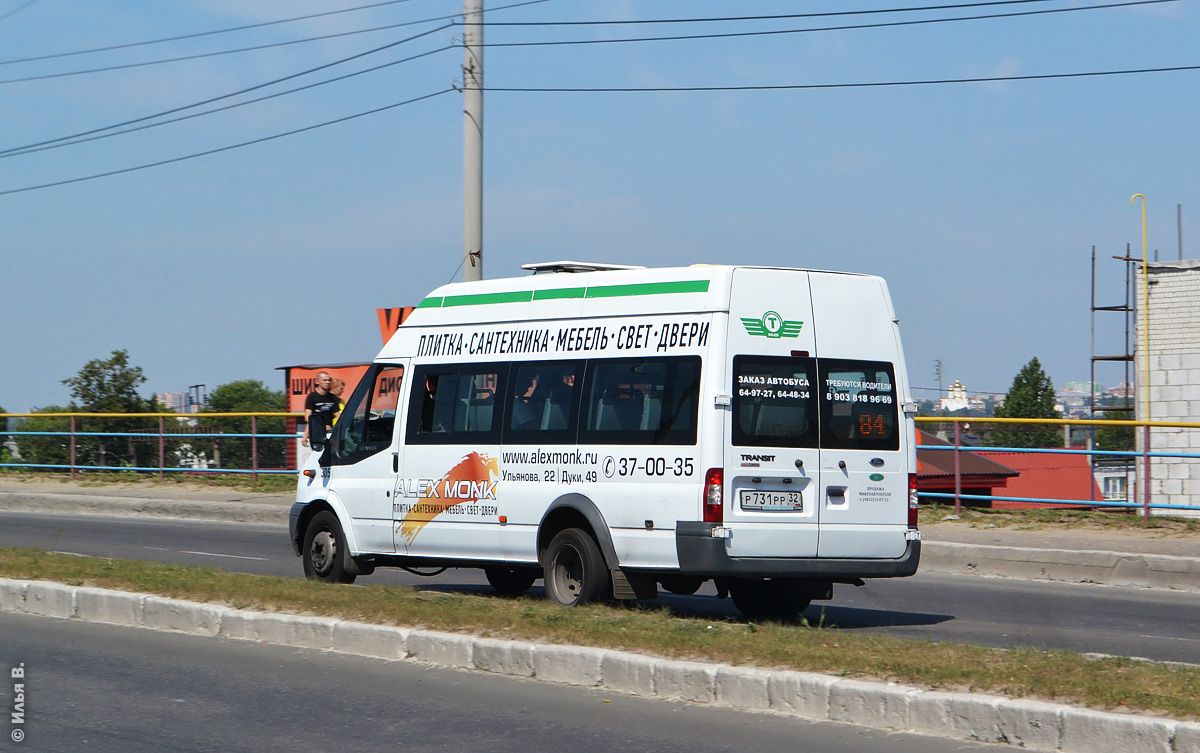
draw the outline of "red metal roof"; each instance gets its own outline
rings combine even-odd
[[[1091,500],[1103,500],[1103,495],[1094,478],[1086,455],[1074,455],[1042,453],[1001,452],[973,449],[976,454],[1003,464],[1019,472],[1019,477],[1009,478],[1001,495],[1007,497],[1041,498],[1080,502],[1086,504]],[[1001,508],[1039,506],[996,500],[992,507]]]
[[[1015,476],[1019,473],[1006,465],[1001,461],[983,458],[975,447],[963,447],[959,453],[960,476],[968,486],[1004,486],[1006,478]],[[955,453],[948,450],[917,449],[918,487],[926,489],[944,486],[935,482],[949,480],[950,488],[953,488]],[[917,445],[951,447],[951,443],[917,429]]]

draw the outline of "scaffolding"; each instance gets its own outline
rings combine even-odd
[[[1102,406],[1107,417],[1112,418],[1114,413],[1131,413],[1135,410],[1132,398],[1137,393],[1131,382],[1131,369],[1134,359],[1131,337],[1134,309],[1131,297],[1133,291],[1134,273],[1133,261],[1138,261],[1130,257],[1130,249],[1127,243],[1126,255],[1114,256],[1114,260],[1125,262],[1125,286],[1123,303],[1116,305],[1098,306],[1096,302],[1096,247],[1092,245],[1091,264],[1091,365],[1089,389],[1089,420],[1096,420],[1096,371],[1098,363],[1122,363],[1124,367],[1124,382],[1125,388],[1124,405],[1114,405]],[[1124,326],[1124,348],[1121,354],[1097,355],[1096,336],[1097,316],[1099,312],[1118,313],[1123,314]],[[1096,426],[1092,425],[1089,430],[1089,451],[1096,448]],[[1096,456],[1088,455],[1094,470],[1096,465]]]

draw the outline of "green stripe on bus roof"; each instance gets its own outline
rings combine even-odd
[[[641,283],[605,286],[588,286],[586,298],[616,297],[681,293],[708,292],[709,280],[691,280],[689,281]]]
[[[472,294],[440,297],[427,297],[416,308],[429,308],[508,303],[525,303],[534,300],[547,300],[581,298],[600,298],[685,293],[708,292],[709,280],[690,280],[686,281],[639,283],[617,285],[551,289]]]
[[[505,303],[528,302],[532,300],[532,291],[514,291],[510,292],[483,293],[453,296],[446,296],[443,301],[443,307]]]
[[[534,290],[533,300],[547,300],[560,299],[585,298],[586,288],[580,287],[578,288],[568,288],[556,289]]]

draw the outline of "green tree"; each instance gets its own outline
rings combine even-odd
[[[1044,371],[1038,359],[1034,356],[1015,377],[1003,403],[995,408],[995,417],[1008,418],[1060,418],[1060,413],[1055,409],[1056,397],[1051,379]],[[1061,434],[1055,427],[1034,425],[1012,429],[1002,425],[987,438],[990,446],[1029,447],[1054,447],[1061,445]]]
[[[144,399],[137,390],[146,380],[141,368],[130,364],[128,351],[114,349],[109,359],[94,359],[86,363],[75,376],[62,381],[70,388],[73,400],[68,410],[91,413],[144,413],[157,412],[158,408],[152,400]],[[144,434],[154,437],[154,441],[140,441],[134,436],[107,437],[83,436],[76,438],[77,458],[80,464],[99,466],[158,466],[157,422],[154,418],[120,417],[98,417],[78,420],[77,427],[78,432],[109,432],[125,434]]]
[[[24,463],[39,465],[68,465],[70,460],[70,440],[68,436],[35,436],[23,435],[17,438],[17,447]],[[70,427],[69,417],[34,415],[23,422],[20,430],[24,432],[68,432]],[[49,406],[33,411],[37,414],[70,412],[71,408],[59,406]]]
[[[241,380],[222,385],[209,392],[207,404],[202,408],[200,419],[202,427],[226,434],[251,434],[252,417],[233,417],[205,416],[206,413],[243,412],[285,412],[285,396],[282,390],[269,390],[260,380]],[[252,468],[252,440],[247,437],[218,437],[213,444],[219,449],[220,465],[226,468]],[[285,465],[286,440],[281,438],[257,440],[258,466],[265,468],[281,468]],[[286,430],[286,419],[282,417],[258,417],[257,422],[257,434],[283,434]]]
[[[0,407],[0,464],[8,464],[14,462],[14,458],[11,452],[6,445],[9,439],[8,433],[9,425],[9,418],[5,415],[6,411],[3,407]],[[0,468],[0,471],[6,471],[12,469],[4,468]]]
[[[1129,426],[1106,426],[1097,428],[1095,436],[1095,450],[1108,450],[1129,451],[1135,449],[1134,434],[1134,428]],[[1131,418],[1130,411],[1113,410],[1101,412],[1098,418],[1105,420],[1127,420]],[[1127,400],[1120,400],[1121,405],[1127,404]]]

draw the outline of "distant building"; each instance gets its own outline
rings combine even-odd
[[[942,411],[950,412],[964,410],[970,407],[970,401],[968,397],[967,391],[960,381],[956,379],[949,389],[947,396],[939,401],[939,406]]]
[[[155,395],[156,401],[163,406],[165,410],[180,413],[195,412],[188,410],[188,397],[187,393],[159,393]]]

